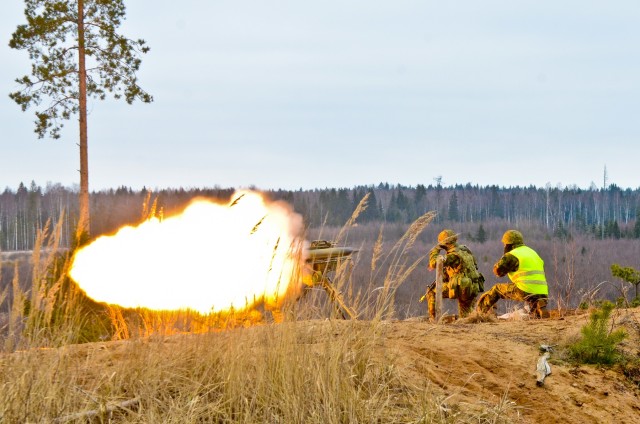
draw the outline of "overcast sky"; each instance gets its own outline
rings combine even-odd
[[[127,20],[119,32],[131,38],[144,38],[152,49],[143,59],[139,82],[156,100],[149,104],[91,100],[89,120],[90,190],[120,187],[147,188],[243,187],[305,189],[390,183],[407,185],[432,184],[439,175],[445,185],[464,184],[511,186],[602,186],[605,165],[609,182],[628,188],[640,188],[640,4],[637,0],[528,1],[498,0],[429,1],[423,0],[312,1],[290,0],[140,0],[127,2]],[[15,188],[21,183],[77,185],[79,164],[77,119],[68,122],[60,140],[36,139],[33,108],[24,113],[7,95],[18,87],[13,80],[31,71],[26,52],[9,49],[8,43],[17,25],[25,23],[22,0],[2,0],[0,19],[0,189]]]

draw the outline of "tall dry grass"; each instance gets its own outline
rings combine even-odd
[[[457,411],[455,421],[444,406],[446,399],[427,384],[415,385],[399,373],[395,353],[383,346],[385,327],[377,322],[326,320],[255,326],[207,334],[135,339],[118,342],[63,346],[57,349],[31,349],[3,355],[0,364],[3,389],[0,393],[0,421],[10,423],[37,422],[86,422],[88,417],[95,416],[95,422],[158,423],[265,423],[331,423],[396,422],[400,423],[491,422],[509,422],[501,417],[509,406],[487,405],[481,416],[494,419],[479,420],[478,412]]]
[[[386,232],[383,224],[379,229],[375,240],[362,239],[361,234],[352,237],[362,229],[357,223],[358,216],[367,208],[368,194],[362,199],[345,225],[337,229],[327,228],[311,232],[306,238],[328,238],[341,245],[347,245],[356,240],[355,248],[359,251],[354,256],[339,262],[335,274],[331,276],[333,283],[350,307],[356,312],[359,319],[376,320],[404,317],[407,311],[397,312],[398,301],[397,296],[402,287],[412,276],[424,261],[427,251],[418,245],[419,238],[435,217],[435,212],[427,212],[399,232],[395,230],[391,233]],[[312,295],[305,297],[306,302],[303,310],[298,310],[297,318],[320,318],[332,312],[332,306],[321,289],[316,289]]]
[[[5,288],[0,304],[6,299],[8,311],[3,314],[5,323],[0,332],[0,345],[3,351],[8,352],[18,349],[28,349],[34,347],[55,347],[78,341],[78,329],[86,318],[78,307],[81,294],[76,288],[71,287],[67,275],[69,264],[69,252],[60,248],[60,238],[63,220],[60,220],[57,226],[51,230],[49,222],[39,231],[31,257],[30,283],[26,284],[22,283],[17,261],[15,265],[10,292]]]
[[[250,313],[204,316],[187,311],[169,312],[124,309],[103,305],[100,313],[87,313],[86,300],[67,280],[68,255],[57,251],[56,237],[40,234],[40,240],[51,240],[47,248],[34,251],[31,290],[21,290],[16,271],[9,315],[9,330],[4,334],[0,362],[0,422],[14,423],[35,422],[219,423],[334,423],[385,422],[422,423],[471,422],[510,422],[504,416],[509,404],[487,405],[481,412],[458,409],[453,417],[441,393],[428,384],[411,382],[402,376],[395,351],[385,346],[386,320],[398,317],[396,295],[425,257],[414,252],[420,236],[434,216],[427,213],[389,243],[380,229],[368,259],[361,255],[340,264],[332,280],[350,306],[357,312],[359,320],[337,320],[327,296],[320,292],[294,304],[288,320],[280,324],[269,324]],[[360,262],[369,264],[368,286],[356,286],[350,269]],[[364,204],[357,211],[336,239],[347,241]],[[81,344],[74,343],[92,337],[106,340]],[[106,320],[107,326],[93,321]]]

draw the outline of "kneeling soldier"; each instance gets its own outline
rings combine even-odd
[[[493,271],[496,276],[501,277],[508,275],[512,283],[499,283],[493,286],[491,290],[480,297],[477,308],[479,313],[488,313],[499,299],[507,299],[525,302],[528,304],[530,316],[538,318],[548,317],[548,313],[545,309],[548,301],[548,286],[544,270],[544,262],[534,250],[524,244],[523,237],[519,231],[509,230],[504,233],[502,240],[504,247],[504,254],[494,266]]]
[[[458,245],[456,232],[447,229],[438,234],[438,244],[429,251],[429,270],[435,269],[437,258],[441,249],[445,249],[445,257],[443,265],[444,270],[442,292],[443,298],[458,299],[459,317],[465,317],[472,311],[474,302],[478,293],[484,290],[484,277],[478,270],[477,262],[470,249],[464,245]],[[432,284],[427,291],[426,296],[428,304],[430,318],[435,320],[435,284]]]

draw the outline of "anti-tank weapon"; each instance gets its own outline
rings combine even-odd
[[[336,246],[336,243],[324,240],[316,240],[311,242],[309,247],[306,251],[306,265],[310,274],[304,278],[305,289],[303,294],[309,289],[320,285],[327,293],[331,301],[335,304],[338,311],[344,319],[350,318],[355,320],[356,316],[354,311],[346,305],[340,293],[335,287],[329,275],[330,273],[335,272],[343,261],[351,259],[351,255],[358,250],[348,247],[342,247]]]

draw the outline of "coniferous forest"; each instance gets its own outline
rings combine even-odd
[[[526,225],[535,227],[549,236],[561,238],[576,235],[584,235],[599,239],[640,239],[640,189],[622,189],[613,184],[604,189],[593,186],[587,190],[574,187],[508,187],[468,185],[447,186],[418,184],[414,187],[381,183],[376,186],[360,186],[352,188],[332,188],[290,191],[286,190],[273,190],[265,192],[270,199],[287,201],[302,216],[308,228],[340,226],[347,221],[362,198],[369,193],[368,207],[358,218],[358,223],[408,224],[427,211],[437,211],[436,224],[464,224],[478,227],[472,234],[481,243],[487,237],[486,224],[492,222],[500,222],[509,227]],[[63,219],[63,243],[68,245],[78,213],[78,198],[76,190],[56,184],[48,184],[43,188],[32,181],[29,186],[22,184],[14,190],[6,187],[0,196],[0,251],[15,251],[32,249],[38,231],[49,221],[53,226]],[[151,192],[146,189],[136,191],[126,187],[91,193],[91,230],[93,236],[109,233],[126,224],[134,224],[140,221],[143,202],[151,195],[165,216],[178,212],[192,199],[199,197],[227,200],[234,192],[234,188],[186,189],[164,189]]]
[[[614,184],[601,188],[582,189],[577,187],[508,187],[468,185],[443,186],[439,184],[408,186],[381,183],[377,185],[306,190],[271,190],[263,193],[271,199],[285,201],[304,218],[307,239],[334,239],[341,230],[363,198],[368,195],[367,208],[359,214],[346,239],[341,240],[359,249],[352,277],[362,285],[376,285],[368,265],[358,266],[357,260],[367,263],[380,236],[391,246],[419,216],[434,210],[437,215],[421,235],[408,259],[417,260],[434,245],[438,232],[449,227],[459,234],[460,243],[468,245],[476,255],[480,269],[487,279],[486,290],[498,281],[492,273],[492,266],[502,254],[501,235],[508,229],[519,229],[526,240],[545,260],[553,305],[560,307],[573,307],[596,298],[608,298],[615,301],[630,300],[630,285],[611,276],[611,264],[640,268],[640,189],[622,189]],[[61,226],[61,247],[71,247],[78,214],[78,191],[55,183],[42,187],[33,182],[14,189],[6,188],[0,195],[0,252],[27,251],[33,249],[38,233],[49,223],[50,228]],[[149,216],[145,208],[154,202],[154,213],[167,217],[180,212],[194,198],[206,198],[227,202],[235,190],[231,188],[136,190],[126,187],[95,192],[90,195],[92,237],[113,233],[124,225],[136,225]],[[396,303],[399,316],[409,316],[424,313],[425,306],[417,301],[434,277],[423,262],[397,290]],[[11,272],[2,274],[3,283],[8,283]]]

